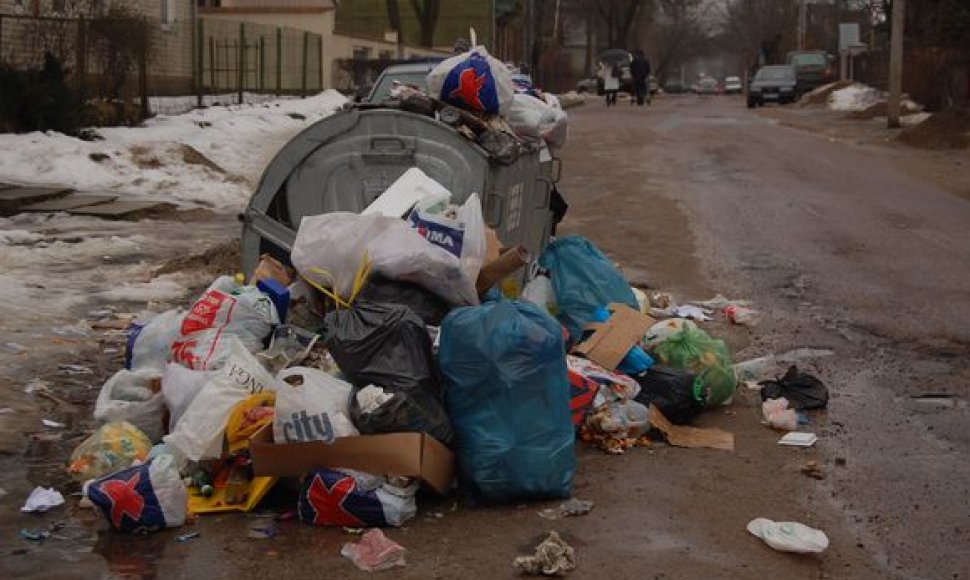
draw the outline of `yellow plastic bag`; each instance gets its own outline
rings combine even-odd
[[[125,421],[106,423],[80,444],[72,453],[68,470],[74,480],[80,482],[110,474],[129,467],[136,461],[145,461],[152,447],[151,441],[140,429]]]

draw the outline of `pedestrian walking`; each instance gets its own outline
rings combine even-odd
[[[616,64],[606,63],[600,63],[600,74],[603,81],[603,88],[607,106],[615,106],[620,84],[620,72]]]
[[[630,72],[632,77],[633,91],[633,98],[631,98],[631,106],[635,100],[637,106],[642,106],[645,101],[649,101],[649,97],[648,80],[651,73],[651,68],[650,63],[642,49],[637,49],[634,54],[630,67]]]

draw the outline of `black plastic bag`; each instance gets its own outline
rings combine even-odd
[[[827,406],[829,395],[827,388],[817,377],[804,373],[798,373],[797,367],[792,365],[781,379],[760,381],[762,400],[774,399],[783,397],[788,400],[791,408],[798,410],[823,409]]]
[[[447,302],[433,293],[416,284],[409,282],[391,280],[378,275],[370,278],[356,299],[365,302],[392,304],[399,304],[407,306],[423,320],[425,324],[433,326],[440,326],[442,320],[452,308]]]
[[[403,305],[357,302],[353,309],[329,312],[324,319],[324,342],[340,369],[356,387],[351,399],[351,417],[361,432],[367,434],[407,431],[427,432],[443,443],[449,444],[452,432],[450,422],[441,404],[443,393],[442,381],[432,359],[432,343],[424,323],[409,307]],[[396,397],[373,413],[361,413],[356,403],[356,390],[371,384],[381,387]]]
[[[648,371],[634,377],[641,386],[641,390],[634,400],[645,405],[655,405],[673,424],[686,424],[690,422],[705,409],[704,405],[694,397],[695,385],[698,379],[696,374],[686,370],[654,365]]]

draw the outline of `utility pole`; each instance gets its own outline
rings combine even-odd
[[[890,61],[889,96],[887,105],[888,121],[888,128],[897,128],[901,127],[900,120],[904,42],[905,10],[905,0],[893,0],[892,7]]]
[[[807,0],[800,0],[799,7],[798,34],[797,42],[798,50],[805,50],[805,40],[807,24]]]

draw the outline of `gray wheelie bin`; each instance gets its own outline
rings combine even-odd
[[[366,109],[352,108],[337,113],[310,126],[285,145],[266,169],[243,217],[242,248],[243,269],[248,276],[254,269],[261,254],[269,253],[286,263],[302,217],[336,211],[361,212],[409,168],[417,167],[450,191],[455,202],[462,203],[475,191],[480,194],[486,224],[495,229],[504,244],[525,246],[534,258],[545,248],[551,229],[550,195],[552,182],[547,173],[541,170],[537,149],[523,147],[517,156],[500,163],[474,142],[461,135],[451,126],[428,116],[392,109]]]

